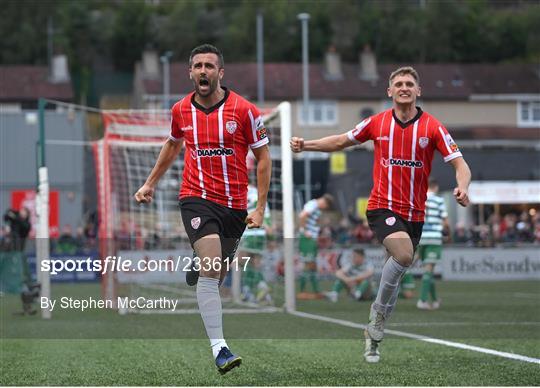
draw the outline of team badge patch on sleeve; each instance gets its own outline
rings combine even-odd
[[[257,135],[259,139],[263,139],[267,137],[267,133],[266,128],[265,129],[264,127],[257,130]]]
[[[264,128],[264,121],[262,117],[260,116],[255,119],[255,127],[258,131],[259,130],[263,128]]]
[[[457,145],[453,139],[450,134],[446,134],[445,137],[445,141],[452,152],[458,152],[459,150],[458,146]]]

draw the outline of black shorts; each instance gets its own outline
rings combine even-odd
[[[224,258],[233,257],[246,226],[245,220],[247,215],[247,210],[242,210],[232,209],[198,197],[186,197],[179,200],[182,220],[192,247],[197,240],[207,235],[216,234],[220,236],[222,248],[222,253]]]
[[[379,241],[382,243],[387,236],[395,232],[402,231],[406,232],[410,236],[414,250],[418,245],[422,234],[423,222],[413,222],[406,220],[399,215],[388,209],[376,209],[374,210],[368,210],[366,213],[368,222],[371,229],[374,233]]]

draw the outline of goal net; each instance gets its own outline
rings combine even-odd
[[[118,303],[118,312],[157,313],[179,313],[198,312],[194,288],[185,284],[185,272],[189,267],[193,254],[182,223],[178,203],[178,192],[182,179],[184,150],[159,182],[152,203],[140,205],[132,197],[147,178],[170,131],[170,111],[110,110],[102,112],[105,130],[104,137],[93,145],[97,178],[100,248],[102,258],[108,258],[113,270],[101,275],[104,297]],[[266,228],[246,236],[240,244],[237,260],[221,288],[224,311],[236,312],[247,311],[270,311],[285,304],[290,310],[294,308],[293,291],[286,289],[294,286],[294,280],[286,277],[291,276],[292,254],[287,254],[286,250],[293,250],[286,241],[293,238],[292,179],[292,158],[288,145],[290,134],[290,104],[285,102],[274,109],[266,111],[264,117],[270,140],[270,148],[273,165],[269,196]],[[163,299],[176,301],[176,308],[156,309],[156,303],[146,305],[145,301],[157,301]],[[250,176],[254,177],[256,173],[254,156],[250,152],[247,162]]]

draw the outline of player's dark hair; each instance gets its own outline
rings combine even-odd
[[[364,257],[365,256],[365,252],[363,248],[357,247],[359,248],[354,248],[353,251],[354,252],[357,254],[358,254]]]
[[[405,66],[397,69],[390,74],[389,80],[389,84],[391,87],[392,81],[396,76],[401,75],[411,75],[415,80],[418,85],[420,85],[420,81],[419,76],[417,72],[413,67],[409,66]]]
[[[223,55],[219,49],[214,46],[210,44],[203,44],[201,45],[196,47],[191,51],[189,61],[189,65],[191,68],[193,58],[195,55],[200,54],[212,53],[217,55],[218,57],[219,66],[220,68],[224,68],[224,60]]]

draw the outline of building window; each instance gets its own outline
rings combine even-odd
[[[21,112],[22,109],[21,104],[13,103],[1,103],[0,106],[0,113],[17,113]]]
[[[540,127],[540,101],[523,101],[518,103],[518,126],[523,127]]]
[[[298,102],[298,121],[299,125],[335,125],[338,123],[337,106],[337,102],[333,101],[323,101],[310,101],[307,110],[307,114],[304,112],[302,100]]]

